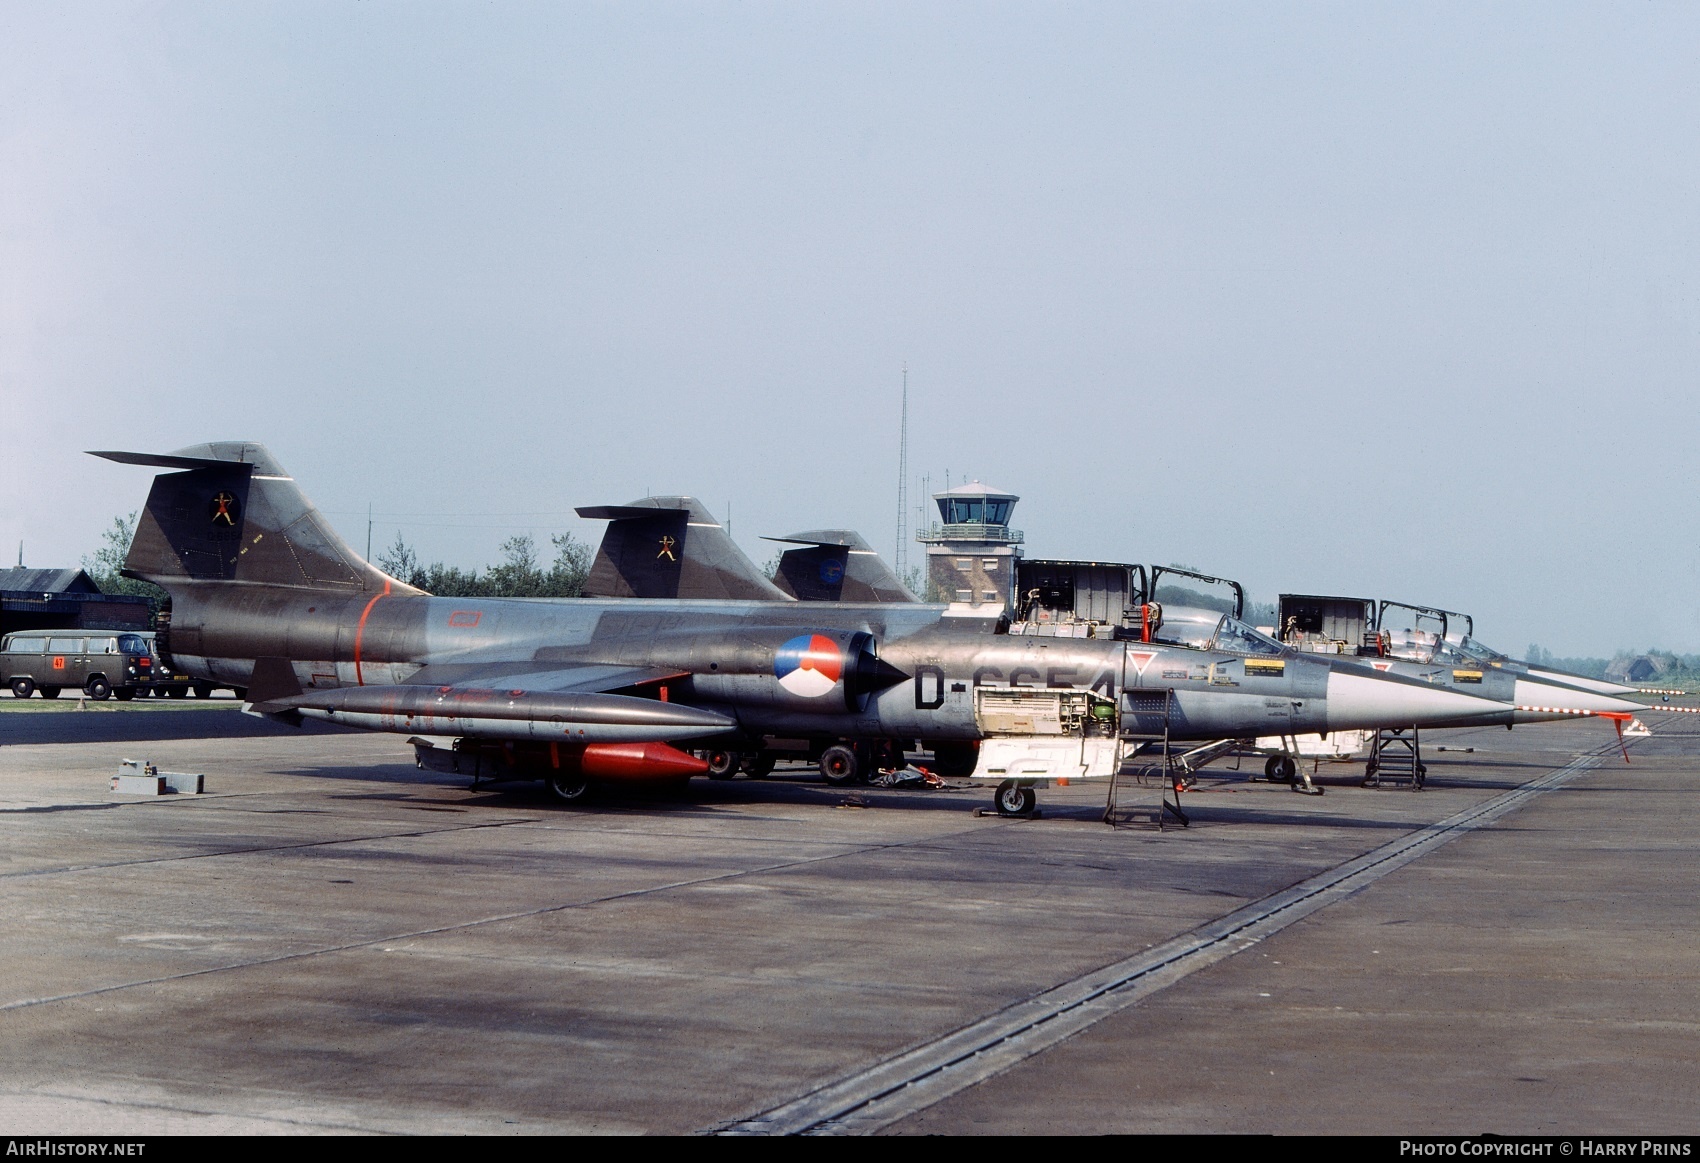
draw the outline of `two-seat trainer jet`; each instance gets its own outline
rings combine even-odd
[[[1067,638],[1010,635],[1000,620],[950,616],[948,607],[907,602],[855,603],[742,600],[439,598],[392,579],[359,557],[330,528],[279,463],[259,444],[223,441],[164,455],[101,451],[106,459],[173,470],[156,477],[125,564],[124,574],[160,584],[172,601],[155,643],[167,664],[198,679],[245,688],[252,710],[294,721],[306,717],[415,736],[455,738],[453,757],[477,775],[542,779],[562,801],[579,801],[596,781],[680,780],[707,767],[674,745],[731,745],[772,735],[828,739],[853,767],[857,740],[907,740],[939,752],[996,737],[1004,757],[1071,746],[1082,755],[1080,775],[1114,773],[1124,739],[1161,732],[1176,740],[1304,733],[1474,719],[1505,707],[1474,696],[1324,658],[1258,659],[1113,637]],[[1013,760],[995,798],[1000,812],[1030,811],[1036,782]],[[670,532],[652,546],[656,570],[668,565]]]

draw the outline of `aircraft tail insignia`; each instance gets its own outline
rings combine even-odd
[[[650,497],[622,506],[589,506],[576,509],[580,517],[610,521],[582,592],[587,597],[621,597],[784,601],[789,596],[767,579],[700,502],[688,496]]]

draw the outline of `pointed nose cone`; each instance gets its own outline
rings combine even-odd
[[[1639,688],[1622,684],[1575,675],[1560,671],[1550,671],[1530,666],[1527,672],[1530,678],[1541,681],[1562,683],[1564,685],[1607,695],[1621,695],[1638,693]]]
[[[1327,681],[1326,718],[1329,731],[1387,727],[1442,726],[1500,716],[1508,723],[1513,706],[1412,679],[1338,666],[1330,670]]]
[[[1647,709],[1645,705],[1563,683],[1541,681],[1519,675],[1515,690],[1517,710],[1514,721],[1518,723],[1530,723],[1578,717],[1582,712],[1615,714],[1624,713],[1635,714]]]

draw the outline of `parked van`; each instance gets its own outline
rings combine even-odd
[[[0,638],[0,678],[17,698],[27,698],[38,689],[45,698],[56,698],[66,688],[82,690],[88,697],[102,701],[112,695],[127,701],[150,683],[153,661],[148,642],[140,632],[75,630],[19,631]]]

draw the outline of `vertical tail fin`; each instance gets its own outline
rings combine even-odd
[[[411,587],[392,579],[362,559],[338,536],[267,450],[256,443],[220,442],[193,446],[168,455],[105,451],[90,453],[116,462],[176,469],[156,477],[124,565],[126,573],[163,586],[192,581],[234,581],[352,593],[391,586],[391,592],[418,593]]]
[[[651,497],[623,506],[591,506],[576,509],[579,517],[609,520],[609,524],[582,592],[588,597],[621,597],[787,601],[790,597],[764,576],[700,502],[688,496]]]
[[[783,553],[776,582],[785,592],[802,601],[909,603],[918,601],[880,556],[856,532],[849,530],[814,530],[764,539],[802,546]]]

